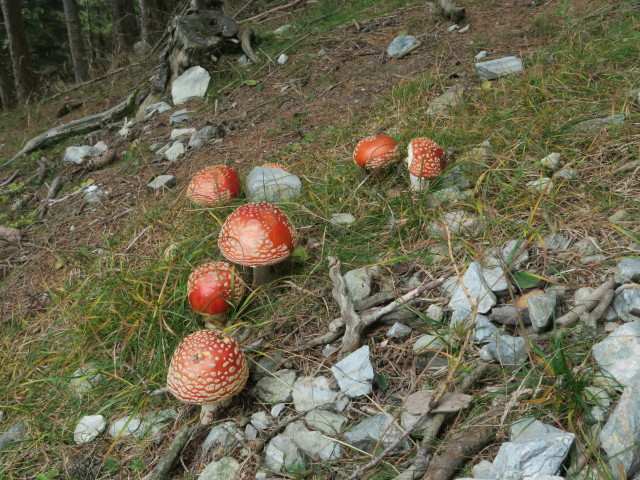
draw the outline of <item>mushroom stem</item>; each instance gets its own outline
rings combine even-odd
[[[429,180],[424,178],[415,176],[409,173],[411,185],[411,190],[414,191],[423,191],[428,189],[429,185]]]
[[[226,312],[222,314],[212,315],[206,315],[204,321],[205,328],[211,330],[215,330],[219,328],[224,326],[227,320],[227,316]]]
[[[253,267],[253,286],[258,287],[266,284],[270,282],[271,278],[271,269],[269,265],[264,266],[259,266]]]
[[[203,404],[201,408],[200,415],[200,424],[204,426],[211,424],[213,421],[213,417],[214,413],[218,410],[220,404],[216,403],[207,404]]]

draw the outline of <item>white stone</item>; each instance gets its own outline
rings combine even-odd
[[[168,149],[164,151],[164,155],[166,159],[172,162],[178,159],[182,155],[184,154],[185,150],[184,146],[180,141],[176,141]]]
[[[463,308],[475,311],[479,313],[486,313],[496,304],[497,300],[495,295],[487,285],[482,274],[482,266],[477,262],[471,262],[459,282],[454,289],[449,304],[449,308],[455,310]]]
[[[324,410],[311,410],[305,417],[305,421],[309,427],[320,431],[328,435],[338,435],[342,430],[347,421],[347,418],[340,414]]]
[[[142,418],[137,415],[131,415],[114,421],[110,424],[107,432],[110,437],[115,438],[120,436],[124,437],[131,436],[137,433],[139,435],[142,424]]]
[[[196,129],[194,128],[182,128],[178,129],[173,129],[170,134],[170,140],[182,140],[186,138],[187,136],[191,136],[192,134],[196,133]]]
[[[197,480],[228,480],[235,479],[240,471],[241,467],[237,460],[231,457],[222,457],[219,461],[214,461],[207,465],[197,478]]]
[[[543,177],[527,182],[525,186],[533,193],[540,195],[550,195],[553,190],[553,180],[548,177]]]
[[[434,304],[430,304],[425,313],[427,317],[437,322],[441,322],[443,320],[444,316],[444,312],[441,306]]]
[[[100,140],[93,146],[102,153],[103,153],[108,150],[108,146],[104,141]]]
[[[206,93],[210,80],[210,75],[205,69],[199,66],[195,66],[187,70],[174,81],[171,88],[172,97],[174,105],[182,104],[190,100],[204,97]]]
[[[640,316],[632,314],[632,311],[636,310],[640,310],[640,284],[630,284],[623,284],[615,290],[615,294],[613,302],[613,306],[618,317],[622,320],[627,322],[640,320]]]
[[[292,390],[298,374],[294,371],[285,369],[273,373],[273,376],[265,376],[258,381],[255,387],[256,396],[262,401],[270,404],[274,404],[290,402],[292,398]]]
[[[283,65],[289,60],[289,58],[285,53],[280,54],[280,55],[277,60],[278,64]]]
[[[304,460],[295,442],[289,437],[283,434],[279,434],[271,440],[265,449],[265,463],[266,467],[274,471],[293,470],[302,470],[305,466]]]
[[[369,345],[365,345],[344,358],[330,369],[338,382],[341,391],[351,398],[357,398],[371,393],[371,388],[374,375],[373,368],[369,357],[370,353]]]
[[[611,376],[617,382],[625,386],[633,384],[637,382],[638,374],[640,374],[640,322],[629,322],[617,328],[607,337],[599,343],[592,347],[592,352],[597,363],[606,376]]]
[[[330,388],[329,379],[323,376],[315,377],[306,376],[298,379],[293,386],[293,392],[292,396],[296,411],[301,412],[305,412],[318,407],[330,407],[333,402],[337,399],[338,393]]]
[[[495,267],[491,268],[482,268],[482,274],[487,285],[494,293],[503,292],[507,291],[510,285],[503,268],[499,267]]]
[[[475,55],[474,59],[478,62],[487,58],[488,54],[489,53],[485,50],[483,50],[478,53],[478,54]]]
[[[306,456],[315,461],[325,462],[329,460],[337,459],[341,457],[341,447],[339,443],[317,431],[312,431],[307,429],[302,422],[293,422],[285,428],[284,435],[289,436]]]
[[[74,440],[76,444],[85,444],[92,441],[106,429],[106,421],[102,415],[86,415],[81,418],[74,429]]]
[[[417,46],[419,42],[415,36],[407,35],[399,35],[388,45],[387,50],[387,55],[391,57],[396,57],[405,55]]]
[[[265,411],[259,411],[252,414],[250,422],[257,430],[265,430],[270,426],[271,422],[268,415]]]
[[[95,367],[88,365],[87,366],[79,367],[75,370],[69,383],[71,388],[78,397],[81,397],[88,393],[96,383],[104,379],[103,374],[98,371]]]
[[[557,170],[560,164],[560,157],[561,157],[560,153],[554,152],[539,160],[543,166],[552,170]]]
[[[99,149],[88,145],[81,146],[71,146],[66,148],[64,157],[63,159],[63,163],[73,163],[79,165],[83,164],[83,159],[86,157],[90,157],[98,155],[102,153]]]
[[[510,56],[483,62],[476,63],[477,72],[480,77],[486,80],[490,80],[500,78],[498,77],[525,70],[521,60],[514,56]]]
[[[344,213],[335,213],[330,215],[329,224],[340,226],[348,226],[354,224],[356,220],[352,214]]]
[[[246,191],[247,197],[253,201],[265,201],[269,202],[286,201],[300,194],[301,190],[301,182],[298,176],[279,168],[259,166],[254,168],[249,174],[246,179]]]
[[[166,175],[160,175],[156,177],[148,184],[147,183],[147,188],[154,191],[161,190],[165,188],[167,189],[172,187],[176,185],[176,179],[173,175],[169,175],[165,174]]]
[[[359,302],[368,297],[371,291],[371,278],[367,268],[363,267],[346,272],[343,276],[347,293],[349,297],[354,304]]]
[[[437,336],[429,334],[425,334],[416,340],[413,346],[413,351],[414,355],[420,355],[433,354],[445,348],[445,345],[441,338]]]

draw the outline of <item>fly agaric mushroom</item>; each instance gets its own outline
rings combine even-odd
[[[397,143],[391,137],[383,135],[376,135],[364,138],[358,143],[354,151],[353,158],[356,164],[362,167],[369,168],[380,168],[388,166],[400,158]]]
[[[187,294],[190,305],[196,311],[204,315],[208,321],[204,324],[210,329],[210,322],[218,326],[223,324],[230,306],[238,302],[244,294],[245,285],[233,266],[225,262],[208,262],[201,265],[189,275],[187,287]]]
[[[443,171],[446,166],[446,160],[443,149],[434,141],[425,137],[418,137],[411,140],[408,147],[408,156],[406,160],[409,170],[412,190],[422,191],[428,188],[429,180],[437,177]]]
[[[264,166],[262,167],[274,168],[278,168],[286,172],[288,172],[287,168],[283,165],[278,163],[267,163],[261,166]]]
[[[243,352],[235,342],[227,334],[214,330],[201,330],[193,333],[184,338],[177,347],[170,362],[167,377],[167,385],[170,392],[183,402],[191,404],[202,405],[201,423],[205,424],[210,423],[213,411],[219,406],[224,406],[235,395],[241,391],[247,380],[249,371],[248,364]]]
[[[201,205],[219,206],[228,203],[231,198],[237,197],[240,189],[240,180],[238,174],[231,168],[221,165],[216,165],[205,168],[194,175],[188,187],[187,192],[188,197],[196,204]]]
[[[222,255],[230,261],[243,265],[253,267],[254,271],[253,285],[258,286],[267,283],[270,277],[270,266],[284,260],[290,256],[296,243],[297,235],[295,228],[286,215],[275,206],[265,202],[256,202],[243,205],[230,214],[224,223],[221,229],[218,242]]]

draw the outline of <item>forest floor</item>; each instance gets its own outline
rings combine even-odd
[[[18,242],[0,242],[0,337],[5,353],[0,361],[0,430],[22,421],[29,432],[16,449],[1,451],[0,478],[55,478],[68,459],[81,453],[101,458],[104,478],[142,478],[160,455],[165,444],[106,437],[83,447],[73,444],[73,428],[80,415],[97,412],[111,418],[155,408],[147,393],[164,386],[169,358],[181,338],[201,325],[185,300],[186,279],[192,269],[207,258],[219,259],[217,233],[224,218],[242,201],[221,208],[196,208],[186,199],[186,186],[196,171],[213,164],[229,165],[245,176],[253,166],[269,162],[282,163],[303,180],[303,195],[282,206],[297,227],[306,258],[280,267],[281,279],[255,293],[237,309],[230,323],[256,356],[284,353],[295,369],[310,375],[326,372],[331,363],[318,348],[300,352],[299,346],[323,332],[340,311],[332,299],[326,256],[339,257],[345,270],[376,264],[383,267],[373,291],[390,287],[400,292],[413,273],[435,280],[455,264],[459,269],[510,239],[522,239],[532,246],[545,234],[560,232],[574,240],[594,237],[605,257],[599,263],[584,265],[578,255],[555,260],[544,253],[532,257],[525,269],[544,280],[574,288],[600,285],[614,259],[637,254],[640,187],[638,180],[637,87],[640,19],[635,2],[582,1],[478,0],[466,2],[468,32],[448,31],[451,22],[439,20],[425,2],[325,1],[258,25],[257,48],[263,63],[242,69],[231,54],[214,74],[208,98],[185,105],[190,112],[189,127],[217,126],[224,139],[187,153],[176,162],[158,161],[147,147],[169,140],[169,111],[137,125],[126,143],[115,139],[117,127],[91,139],[121,145],[122,157],[107,167],[90,173],[61,163],[65,147],[83,142],[76,138],[7,164],[28,139],[51,127],[112,107],[149,78],[154,59],[134,63],[130,68],[26,109],[0,115],[0,224],[20,229],[22,236]],[[487,217],[483,230],[475,235],[433,236],[427,227],[446,213],[445,207],[428,202],[433,192],[409,193],[404,163],[380,173],[368,173],[354,166],[351,152],[360,138],[376,133],[392,135],[404,147],[412,137],[429,136],[461,158],[488,139],[492,152],[464,167],[472,195],[461,208]],[[374,328],[366,335],[376,370],[388,380],[388,388],[376,390],[362,408],[390,406],[424,383],[424,362],[413,355],[410,341],[383,347],[384,329]],[[541,362],[529,371],[502,377],[503,384],[540,381],[552,389],[546,400],[513,406],[514,414],[530,413],[581,435],[580,403],[553,389],[557,378]],[[551,196],[531,194],[525,184],[548,173],[537,161],[551,152],[560,152],[564,164],[580,172],[579,180],[563,182]],[[514,55],[524,60],[525,71],[487,83],[478,78],[474,56],[486,49],[492,59]],[[624,126],[587,135],[568,131],[576,122],[620,112],[628,115]],[[80,399],[68,389],[73,373],[85,365],[97,366],[105,379]],[[430,102],[456,84],[465,87],[465,102],[448,115],[428,116]],[[368,458],[353,452],[323,470],[316,464],[307,478],[337,478]],[[385,48],[402,32],[417,36],[423,45],[401,60],[387,57]],[[224,419],[239,419],[255,411],[257,399],[249,392],[223,412]],[[62,190],[42,220],[36,217],[51,181],[59,175],[67,179]],[[153,177],[165,172],[176,177],[177,187],[154,195],[145,187]],[[403,459],[391,458],[361,478],[389,478]],[[69,195],[91,182],[105,192],[98,203],[87,203],[82,195]],[[168,397],[162,406],[179,408],[181,415],[166,435],[176,432],[193,411]],[[332,213],[352,213],[356,227],[335,228],[329,222]],[[448,354],[471,364],[476,352],[458,344]],[[53,164],[39,181],[33,177],[41,155]],[[585,359],[585,349],[576,343],[568,351],[577,364]],[[269,33],[284,23],[295,25],[282,38]],[[252,460],[243,465],[248,479],[261,468]],[[461,414],[446,426],[453,431],[469,419]],[[57,118],[66,104],[81,103],[81,107]],[[424,299],[425,304],[447,302],[439,293]],[[494,444],[475,458],[490,458],[497,451]],[[440,385],[447,375],[428,377],[430,385]],[[283,66],[274,61],[282,51],[290,57]],[[178,466],[172,478],[192,478]],[[627,215],[620,223],[609,219],[620,210]],[[434,329],[428,322],[413,337]],[[10,208],[22,199],[22,209]]]

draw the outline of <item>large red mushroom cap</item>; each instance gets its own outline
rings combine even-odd
[[[446,160],[444,155],[444,151],[437,143],[430,139],[425,137],[418,137],[411,140],[408,147],[408,152],[407,163],[410,174],[416,177],[427,179],[431,179],[435,178],[443,171],[446,166]]]
[[[363,138],[357,145],[354,151],[353,158],[356,164],[362,167],[369,168],[379,168],[388,166],[399,159],[400,155],[397,144],[391,137],[384,135],[377,135]]]
[[[240,188],[240,180],[236,171],[228,167],[221,165],[216,165],[205,168],[194,175],[188,187],[187,192],[188,197],[194,202],[200,205],[218,206],[228,203],[231,198],[237,198]]]
[[[216,262],[208,262],[201,265],[191,273],[188,279],[187,292],[189,303],[194,310],[202,314],[215,316],[223,314],[229,309],[230,304],[236,304],[242,297],[245,290],[245,285],[233,266],[225,262],[218,261]]]
[[[287,216],[275,206],[265,202],[246,203],[238,208],[227,217],[220,231],[218,243],[222,255],[231,261],[245,266],[258,267],[272,265],[288,258],[294,249],[297,237],[295,228]]]
[[[184,338],[178,346],[171,360],[167,377],[168,390],[179,399],[187,403],[201,405],[224,401],[241,391],[247,380],[249,371],[247,361],[242,351],[238,346],[227,334],[214,330],[202,330],[191,334]]]

